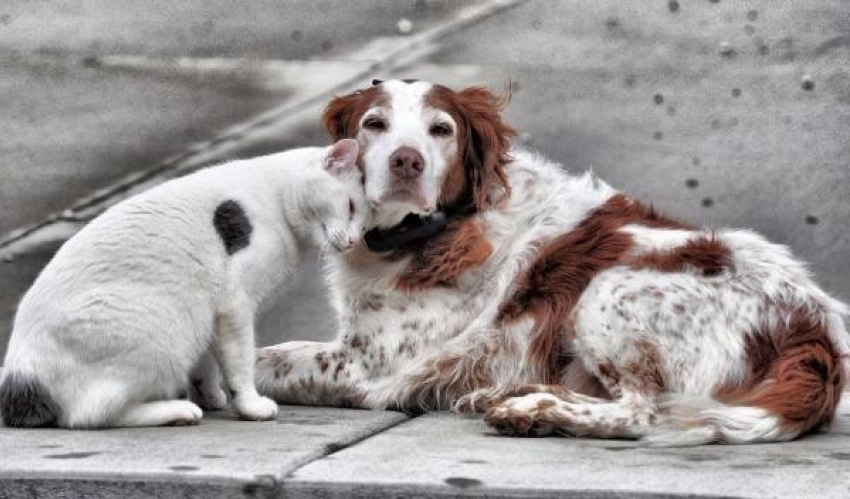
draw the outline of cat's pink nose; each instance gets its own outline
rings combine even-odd
[[[348,238],[348,242],[346,248],[346,249],[350,249],[354,248],[357,244],[357,239],[350,237]]]

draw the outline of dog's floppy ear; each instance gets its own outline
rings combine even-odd
[[[356,91],[352,93],[333,98],[324,109],[321,120],[323,125],[334,141],[338,141],[344,138],[353,138],[357,135],[359,120],[370,107],[379,104],[384,95],[383,90],[380,85]]]
[[[357,107],[360,97],[360,92],[355,92],[350,94],[334,97],[328,104],[323,112],[321,120],[326,130],[335,142],[345,138],[349,138],[353,136],[349,131],[353,115]]]
[[[509,153],[512,137],[516,135],[516,131],[503,121],[500,112],[508,100],[496,96],[484,87],[471,87],[458,92],[455,100],[466,123],[466,142],[463,159],[468,185],[471,190],[473,204],[477,211],[491,206],[497,201],[490,196],[493,189],[501,189],[505,196],[511,192],[504,170],[505,165],[512,160]]]

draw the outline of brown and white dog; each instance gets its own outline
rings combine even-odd
[[[588,174],[576,176],[542,157],[510,146],[513,131],[500,117],[500,101],[484,88],[458,90],[416,81],[388,81],[332,100],[322,116],[333,139],[356,138],[360,143],[366,195],[372,206],[372,227],[394,229],[410,212],[428,217],[437,212],[447,216],[447,226],[439,233],[380,252],[361,249],[330,259],[328,276],[340,324],[339,337],[332,343],[293,342],[260,349],[257,366],[259,390],[280,402],[407,410],[453,409],[465,412],[486,412],[486,421],[502,433],[520,435],[558,433],[599,437],[646,438],[658,444],[738,443],[789,440],[831,422],[843,388],[847,308],[821,290],[787,249],[746,230],[704,230],[663,217]]]

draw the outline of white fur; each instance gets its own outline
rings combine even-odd
[[[57,425],[67,427],[138,426],[196,422],[202,414],[192,402],[174,400],[188,385],[190,371],[198,365],[202,401],[211,408],[219,408],[226,402],[216,374],[215,362],[205,356],[212,351],[222,368],[227,388],[236,394],[233,405],[242,418],[261,420],[274,418],[278,408],[272,400],[258,395],[253,385],[254,316],[265,300],[293,274],[304,248],[317,242],[325,247],[343,249],[358,242],[367,211],[355,162],[358,145],[349,139],[328,148],[305,148],[213,167],[164,184],[114,206],[65,243],[25,295],[19,308],[5,361],[6,375],[38,380],[58,407]],[[249,245],[229,254],[213,223],[214,211],[226,200],[238,202],[252,226]],[[355,214],[349,214],[349,199],[355,203]]]
[[[259,390],[281,401],[337,405],[350,402],[369,408],[449,408],[460,399],[460,406],[499,395],[514,386],[541,383],[540,374],[526,354],[536,326],[529,317],[505,325],[495,321],[500,304],[510,299],[516,277],[533,261],[541,245],[571,230],[617,192],[590,174],[574,175],[538,155],[517,148],[506,170],[512,192],[502,205],[475,215],[494,251],[486,262],[462,275],[456,286],[406,293],[394,287],[409,261],[387,261],[373,255],[344,255],[329,259],[327,274],[340,323],[340,337],[328,344],[307,342],[263,348],[256,367]],[[746,374],[744,336],[766,324],[787,319],[778,307],[760,308],[764,301],[809,306],[827,326],[839,350],[848,353],[848,337],[844,322],[848,308],[822,291],[785,247],[770,243],[748,230],[723,230],[712,232],[732,251],[735,274],[706,277],[693,272],[666,273],[615,266],[596,275],[574,309],[575,340],[565,345],[593,375],[607,359],[640,359],[635,342],[649,338],[658,348],[668,392],[664,401],[648,399],[625,387],[618,400],[574,400],[562,413],[624,417],[633,422],[612,432],[583,421],[582,434],[601,436],[653,436],[656,442],[671,444],[702,443],[719,439],[729,442],[783,440],[797,436],[783,431],[776,417],[759,408],[729,408],[710,399],[713,388],[740,380]],[[373,203],[373,224],[394,224],[407,212],[421,208],[380,203],[380,170],[386,170],[387,156],[401,143],[389,137],[393,130],[418,129],[429,117],[420,104],[427,86],[387,82],[393,109],[386,138],[366,141],[365,167],[371,182],[366,191]],[[633,225],[620,229],[634,237],[633,254],[674,248],[708,232],[649,228]],[[660,404],[688,409],[689,416],[710,424],[691,430],[649,422]],[[493,384],[478,386],[473,378],[463,386],[467,394],[451,392],[452,384],[478,369],[489,374]],[[444,148],[429,156],[430,165],[438,165]],[[414,143],[425,150],[428,138]],[[316,358],[329,359],[324,370]]]
[[[408,212],[426,214],[435,210],[443,181],[448,171],[449,160],[456,152],[457,125],[451,116],[445,112],[425,105],[425,98],[432,85],[425,82],[405,83],[397,81],[388,81],[382,84],[389,105],[378,105],[368,110],[361,119],[357,138],[364,148],[363,162],[366,169],[366,184],[365,189],[368,201],[374,206],[380,205],[381,209],[374,212],[374,225],[382,227],[396,225]],[[425,163],[416,199],[388,200],[391,182],[388,161],[393,152],[405,146],[420,152]],[[434,123],[447,123],[453,131],[452,136],[438,137],[428,133]],[[374,131],[362,125],[369,120],[379,118],[389,125],[385,131]]]

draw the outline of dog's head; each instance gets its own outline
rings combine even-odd
[[[363,172],[366,197],[372,208],[373,226],[388,227],[397,224],[409,213],[428,214],[438,209],[455,208],[487,209],[509,190],[504,169],[509,159],[510,138],[516,133],[501,119],[500,112],[503,102],[484,87],[472,87],[456,92],[444,86],[418,81],[392,80],[333,99],[324,110],[323,122],[333,139],[356,138],[360,145],[360,166]]]

